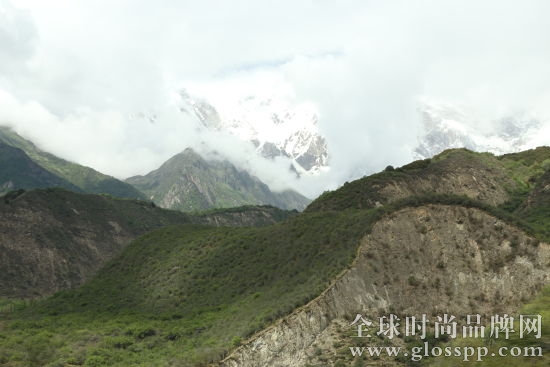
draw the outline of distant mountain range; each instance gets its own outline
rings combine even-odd
[[[226,161],[206,161],[190,149],[173,157],[158,169],[145,176],[134,177],[125,182],[83,166],[65,160],[43,151],[7,127],[0,127],[0,227],[0,298],[29,298],[49,295],[57,291],[76,287],[88,279],[136,237],[161,227],[177,224],[218,226],[261,226],[275,223],[298,213],[277,208],[303,209],[311,201],[296,192],[273,193],[264,183]],[[154,202],[165,208],[186,211],[210,210],[193,215],[157,207]]]
[[[283,93],[272,91],[268,94],[252,93],[220,98],[205,96],[183,88],[179,93],[179,107],[181,111],[194,118],[200,126],[209,131],[224,131],[255,145],[258,154],[266,158],[287,157],[292,160],[292,167],[299,175],[304,173],[315,174],[330,168],[330,147],[325,136],[321,134],[318,124],[318,112],[313,104],[299,103]],[[411,153],[415,159],[431,158],[446,149],[455,148],[466,148],[474,151],[501,154],[517,152],[541,145],[540,139],[535,141],[542,128],[541,122],[526,114],[505,115],[494,121],[479,121],[470,113],[454,105],[440,103],[433,101],[425,101],[419,108],[421,124],[416,144]]]
[[[267,185],[245,171],[238,169],[227,161],[207,161],[189,148],[166,162],[158,169],[144,176],[131,177],[125,182],[83,166],[64,160],[42,150],[7,127],[0,127],[0,195],[16,189],[27,189],[53,187],[61,187],[75,192],[101,194],[107,194],[117,197],[150,200],[165,208],[183,211],[198,211],[215,208],[235,207],[245,205],[270,205],[285,209],[304,209],[310,200],[298,193],[290,190],[279,193],[272,192]]]
[[[420,111],[422,120],[422,131],[418,139],[418,144],[413,153],[414,157],[418,159],[431,158],[446,149],[455,148],[466,148],[474,151],[501,154],[517,152],[535,147],[540,144],[532,141],[541,132],[541,122],[529,116],[521,115],[507,116],[491,123],[491,127],[487,130],[480,128],[480,123],[467,113],[454,106],[433,103],[423,105]]]
[[[179,93],[180,99],[180,110],[192,116],[205,128],[211,131],[223,131],[231,133],[244,141],[252,142],[260,155],[267,158],[272,158],[280,156],[291,158],[293,169],[300,174],[305,173],[316,173],[327,167],[329,155],[326,139],[321,135],[318,126],[318,114],[312,104],[296,104],[279,95],[260,96],[256,95],[248,95],[221,106],[201,96],[193,95],[183,88]]]

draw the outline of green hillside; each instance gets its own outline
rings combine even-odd
[[[109,260],[118,254],[130,241],[147,232],[164,226],[176,224],[209,224],[213,226],[258,226],[272,224],[296,214],[271,207],[245,207],[213,211],[194,216],[176,211],[162,209],[149,202],[115,198],[105,195],[80,194],[62,189],[49,188],[29,191],[19,190],[10,192],[0,199],[0,269],[0,297],[15,298],[30,298],[48,295],[60,290],[76,287],[88,279]]]
[[[0,199],[0,269],[0,297],[25,298],[49,295],[59,290],[75,287],[91,277],[103,264],[121,251],[128,242],[146,232],[170,224],[187,223],[191,220],[183,213],[165,210],[153,206],[149,203],[137,200],[117,199],[104,195],[81,194],[58,188],[48,188],[28,191],[20,190],[10,192]]]
[[[306,212],[340,210],[350,208],[375,208],[408,197],[450,193],[463,195],[493,207],[500,208],[535,227],[538,233],[546,238],[550,238],[550,228],[548,224],[550,196],[550,147],[541,147],[518,153],[508,154],[498,157],[488,153],[476,153],[463,149],[454,149],[448,150],[431,159],[416,161],[399,168],[388,167],[382,172],[345,184],[337,190],[325,192],[306,208]]]
[[[215,228],[193,225],[170,226],[146,234],[134,241],[100,271],[96,277],[79,289],[62,292],[50,298],[34,303],[6,302],[0,307],[3,317],[0,322],[0,362],[8,366],[201,366],[221,358],[251,335],[319,295],[354,259],[361,239],[378,220],[402,208],[432,203],[479,208],[540,238],[544,238],[548,221],[536,206],[528,205],[530,195],[536,195],[538,201],[545,198],[546,166],[540,158],[530,161],[520,155],[500,158],[461,150],[445,152],[432,162],[418,162],[350,183],[335,192],[323,195],[305,212],[274,225],[258,228]],[[386,199],[384,185],[404,193],[401,182],[411,185],[414,180],[406,177],[422,177],[436,190],[430,192],[418,187],[414,195],[394,200]],[[366,194],[372,185],[378,185],[372,191],[380,193],[378,203],[371,208]],[[436,182],[435,171],[442,177],[453,174],[453,180]],[[519,215],[529,208],[535,208],[532,215]],[[392,365],[405,365],[398,360]],[[524,201],[516,203],[520,194]],[[534,301],[543,306],[546,301]]]
[[[80,189],[69,182],[55,175],[41,167],[29,158],[22,150],[0,142],[0,196],[16,188],[24,189],[52,187],[62,187],[76,191],[80,191]]]
[[[67,161],[57,157],[40,149],[31,142],[23,138],[7,127],[0,126],[0,141],[7,145],[20,149],[26,153],[34,162],[45,170],[71,184],[72,187],[62,186],[71,189],[76,187],[81,191],[89,193],[102,193],[124,198],[144,198],[143,194],[130,185],[115,178],[96,171],[91,168]],[[35,186],[33,187],[12,187],[15,188],[37,188],[45,186]]]
[[[311,201],[294,191],[287,191],[279,193],[272,192],[269,187],[245,171],[238,170],[235,166],[226,161],[206,160],[191,149],[186,149],[185,151],[172,157],[159,168],[144,176],[129,177],[126,181],[140,190],[161,207],[189,212],[201,211],[213,208],[223,208],[247,205],[270,205],[289,210],[296,209],[301,210]]]
[[[509,200],[509,193],[516,190],[526,184],[514,179],[512,171],[506,168],[502,160],[490,153],[476,153],[463,149],[450,149],[430,159],[416,161],[399,168],[388,167],[382,172],[367,176],[355,181],[347,183],[337,190],[325,192],[308,206],[307,211],[338,210],[349,208],[370,208],[382,205],[406,197],[434,193],[443,194],[450,193],[466,195],[492,205]],[[528,176],[533,173],[528,170]]]
[[[128,246],[121,255],[107,265],[94,280],[75,291],[63,292],[43,302],[25,307],[20,312],[16,303],[1,327],[12,331],[2,334],[5,341],[0,349],[0,360],[11,361],[13,366],[25,365],[25,355],[28,351],[28,344],[19,345],[17,341],[31,337],[40,345],[36,358],[60,364],[80,360],[84,365],[155,366],[171,365],[171,361],[178,361],[179,365],[192,365],[218,359],[243,339],[320,293],[335,276],[351,262],[357,247],[357,240],[377,214],[373,212],[340,214],[329,214],[298,216],[276,225],[260,228],[217,228],[186,226],[174,226],[149,233]],[[344,231],[348,240],[340,240]]]

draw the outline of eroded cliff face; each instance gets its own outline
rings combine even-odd
[[[314,357],[315,349],[333,335],[332,331],[350,323],[349,319],[358,313],[375,317],[396,313],[403,315],[434,315],[449,313],[454,315],[512,313],[523,303],[531,298],[550,280],[550,246],[527,236],[517,229],[479,210],[453,206],[429,205],[424,207],[404,209],[388,216],[377,223],[370,234],[362,239],[357,257],[350,269],[346,271],[319,297],[267,329],[256,335],[218,364],[224,367],[303,366]],[[330,366],[332,362],[326,360],[325,365]]]

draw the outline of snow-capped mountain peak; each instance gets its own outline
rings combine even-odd
[[[228,132],[243,140],[252,142],[261,155],[268,158],[283,156],[291,158],[295,170],[300,173],[315,173],[328,165],[328,154],[326,141],[319,131],[318,124],[318,114],[316,106],[312,103],[307,102],[297,103],[287,94],[278,94],[276,89],[269,94],[257,95],[250,94],[238,95],[226,95],[222,98],[216,98],[216,95],[207,97],[199,96],[185,89],[181,89],[180,94],[180,110],[195,117],[202,126],[210,130]]]
[[[455,106],[444,104],[432,103],[425,103],[420,110],[422,118],[422,133],[418,139],[419,143],[414,152],[415,157],[419,159],[429,158],[448,148],[465,148],[475,151],[486,151],[496,154],[516,152],[536,147],[540,143],[537,139],[542,126],[539,120],[522,113],[503,117],[489,121],[482,121]]]

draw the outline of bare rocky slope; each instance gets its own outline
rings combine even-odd
[[[253,337],[218,365],[226,367],[333,366],[344,357],[336,352],[334,345],[352,345],[350,321],[358,313],[374,318],[392,313],[411,316],[425,314],[429,317],[450,313],[458,317],[473,314],[511,313],[532,297],[548,282],[550,274],[550,246],[526,235],[520,230],[478,209],[438,205],[429,205],[421,207],[404,209],[389,215],[375,225],[371,233],[362,239],[357,258],[351,267],[317,298]]]

